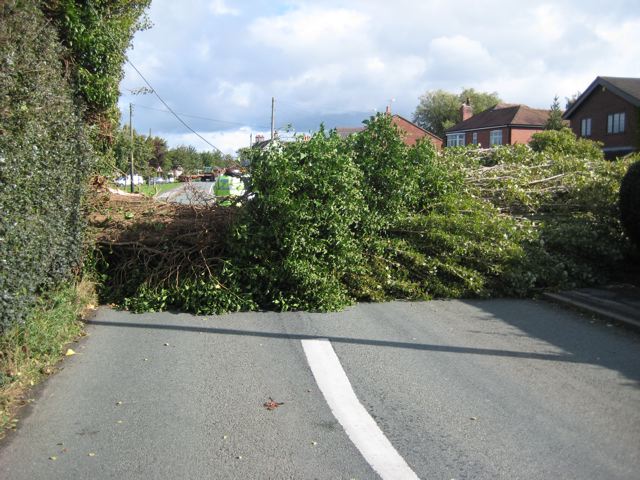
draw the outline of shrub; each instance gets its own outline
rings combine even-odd
[[[640,161],[635,161],[628,169],[621,182],[619,194],[620,218],[627,234],[632,241],[638,246],[640,246]]]
[[[560,130],[548,130],[534,134],[529,144],[533,150],[539,152],[558,153],[573,156],[580,158],[595,159],[603,159],[602,144],[583,138],[577,138],[575,134],[568,128],[564,128]]]
[[[303,309],[324,310],[342,307],[351,301],[342,281],[345,276],[357,270],[361,262],[361,249],[356,232],[368,210],[362,192],[362,175],[338,135],[334,132],[327,136],[322,128],[308,142],[300,141],[285,145],[275,142],[253,158],[250,190],[255,196],[246,206],[231,236],[230,250],[244,287],[261,306],[282,309]]]

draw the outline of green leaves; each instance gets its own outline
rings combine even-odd
[[[0,12],[0,87],[0,125],[0,238],[0,330],[24,319],[35,302],[36,294],[70,277],[78,268],[82,252],[83,224],[81,213],[81,201],[84,191],[84,181],[93,161],[93,155],[59,62],[59,49],[55,32],[47,23],[38,9],[23,2],[10,5]]]
[[[448,149],[438,154],[428,142],[408,148],[387,116],[379,115],[366,122],[367,130],[345,140],[322,129],[309,140],[286,144],[275,142],[265,149],[244,152],[251,160],[250,201],[240,208],[227,236],[222,262],[205,275],[181,275],[179,281],[164,284],[129,278],[127,307],[137,311],[176,308],[202,314],[259,308],[281,310],[336,310],[356,300],[417,299],[532,295],[549,288],[566,288],[600,281],[624,261],[629,242],[623,234],[617,214],[617,191],[629,161],[607,162],[596,156],[582,157],[552,149],[536,152],[524,144],[482,151],[474,148]],[[203,271],[203,265],[195,265],[193,271]]]

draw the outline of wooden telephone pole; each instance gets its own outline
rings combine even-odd
[[[133,154],[134,148],[134,141],[132,123],[132,105],[133,104],[129,103],[129,113],[130,119],[129,123],[130,127],[130,178],[131,181],[130,186],[130,192],[134,194],[134,152]]]

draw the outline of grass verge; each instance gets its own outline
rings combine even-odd
[[[15,429],[17,420],[15,416],[18,409],[29,402],[27,393],[30,389],[55,371],[55,366],[61,359],[66,351],[66,345],[83,335],[83,324],[81,320],[84,313],[95,304],[96,300],[93,283],[84,280],[76,284],[66,285],[41,297],[36,307],[26,321],[7,330],[0,337],[0,438],[4,437],[7,429]]]
[[[149,196],[153,196],[160,193],[177,188],[179,186],[184,185],[181,183],[170,183],[166,184],[146,185],[148,184],[137,185],[135,188],[136,193],[140,193]],[[128,189],[125,191],[129,191]]]

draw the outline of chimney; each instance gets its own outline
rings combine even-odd
[[[390,105],[387,105],[386,108],[386,112],[385,110],[386,115],[391,115],[391,109]]]
[[[465,121],[473,116],[473,108],[470,104],[470,100],[471,99],[467,98],[465,103],[461,105],[460,111],[461,121]]]
[[[255,142],[256,144],[264,141],[264,135],[258,134],[257,134],[255,138]]]

